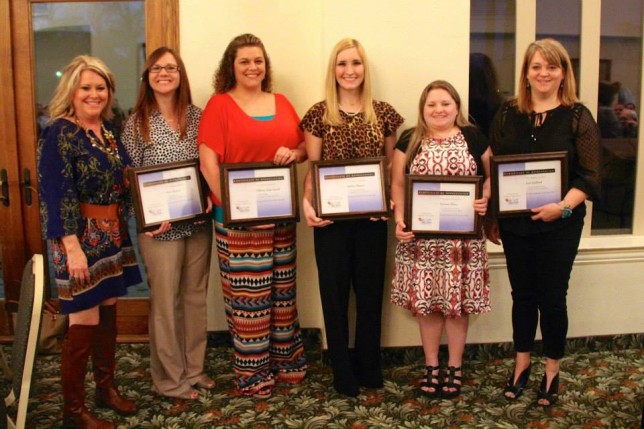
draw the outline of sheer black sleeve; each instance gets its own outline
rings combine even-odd
[[[573,164],[576,171],[575,177],[570,185],[575,188],[579,189],[587,194],[590,200],[596,200],[599,195],[601,181],[600,168],[600,132],[598,127],[589,110],[581,105],[576,106],[573,121],[573,130],[575,130],[576,139],[575,143],[576,149],[576,162]]]

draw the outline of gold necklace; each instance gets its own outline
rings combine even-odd
[[[108,141],[107,145],[98,139],[84,127],[79,119],[75,116],[75,121],[78,126],[83,129],[92,146],[93,147],[114,158],[120,161],[120,156],[118,152],[118,149],[114,135],[111,131],[106,129],[102,121],[101,124],[101,131],[104,138]]]

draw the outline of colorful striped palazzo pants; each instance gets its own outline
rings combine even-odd
[[[275,385],[275,379],[289,383],[300,383],[306,375],[306,364],[296,306],[296,247],[295,224],[281,224],[272,229],[254,230],[239,228],[226,229],[220,222],[215,222],[216,240],[227,321],[234,345],[234,370],[240,392],[245,395],[251,395],[261,390]]]

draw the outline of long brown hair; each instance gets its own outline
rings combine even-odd
[[[265,75],[261,85],[262,92],[272,92],[271,63],[261,39],[251,34],[247,33],[235,37],[228,45],[221,59],[218,67],[213,78],[213,86],[216,94],[222,94],[234,89],[236,82],[234,71],[234,62],[239,49],[245,47],[259,47],[262,51],[265,62]]]
[[[131,114],[136,115],[136,121],[139,133],[145,142],[151,143],[150,138],[150,132],[149,119],[151,114],[159,110],[155,96],[149,80],[149,69],[164,55],[169,52],[174,58],[178,67],[178,71],[180,78],[180,82],[178,87],[175,91],[174,104],[175,112],[177,116],[179,124],[179,132],[181,140],[185,137],[187,130],[187,110],[192,103],[190,87],[184,64],[181,58],[173,49],[166,47],[160,47],[151,53],[146,62],[146,67],[142,75],[136,104]]]

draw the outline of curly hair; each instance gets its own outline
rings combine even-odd
[[[262,51],[264,58],[266,71],[261,87],[262,91],[268,92],[272,92],[271,63],[261,39],[251,34],[247,33],[238,36],[231,40],[223,54],[218,67],[213,77],[213,86],[216,94],[222,94],[227,92],[234,88],[236,84],[234,69],[234,62],[239,49],[245,47],[259,47]]]

